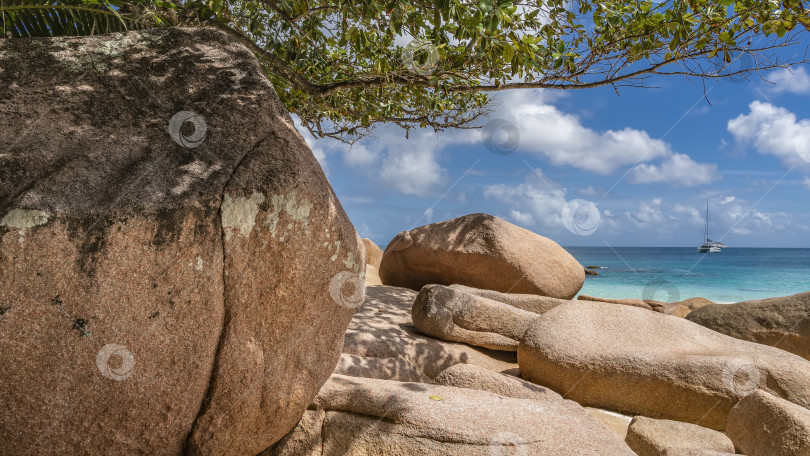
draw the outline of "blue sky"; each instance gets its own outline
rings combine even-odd
[[[810,247],[810,64],[764,74],[771,84],[755,75],[748,80],[703,81],[676,76],[658,77],[647,82],[659,88],[623,88],[618,96],[613,88],[566,91],[519,90],[496,94],[498,105],[485,130],[434,133],[430,130],[412,131],[408,140],[398,128],[382,128],[351,148],[332,140],[317,140],[304,133],[357,231],[384,247],[400,231],[470,213],[483,212],[496,215],[568,246],[696,246],[702,241],[705,204],[711,204],[711,237],[733,247]],[[485,140],[497,147],[515,148],[510,154],[491,153]],[[790,52],[804,52],[804,47],[795,47]],[[809,44],[805,33],[802,46]]]

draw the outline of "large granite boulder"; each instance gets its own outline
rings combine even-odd
[[[365,266],[365,281],[367,286],[382,285],[382,282],[379,276],[379,268],[383,253],[381,249],[369,239],[363,238],[362,240],[366,250],[367,259],[367,263]]]
[[[500,454],[521,454],[542,456],[635,455],[622,441],[606,430],[581,407],[573,402],[558,399],[543,401],[509,398],[485,391],[417,383],[409,383],[334,375],[321,390],[301,424],[285,439],[264,454],[269,455],[309,454],[323,456],[364,455],[389,456],[400,455],[488,456]],[[289,452],[286,444],[305,451],[300,453]]]
[[[694,424],[668,420],[659,420],[640,416],[633,418],[628,430],[627,436],[625,441],[638,456],[661,456],[667,452],[684,451],[713,451],[733,454],[735,450],[734,444],[724,433],[699,426]]]
[[[516,377],[520,372],[499,373],[473,364],[457,364],[445,370],[434,379],[433,383],[440,385],[488,391],[502,396],[543,401],[554,400],[562,400],[561,396],[552,390]],[[604,428],[624,441],[632,418],[613,412],[596,408],[584,408],[592,418],[596,419]]]
[[[810,361],[810,291],[789,296],[742,302],[735,304],[706,305],[692,312],[687,318],[688,320],[732,337],[776,347],[798,355]]]
[[[362,241],[365,247],[367,256],[367,264],[379,268],[382,260],[383,252],[381,248],[368,238],[363,238]]]
[[[362,297],[363,246],[320,168],[252,53],[220,30],[173,28],[82,38],[0,40],[0,307],[0,454],[178,454],[253,455],[280,439],[293,427],[337,363],[346,327]]]
[[[399,233],[386,247],[379,271],[383,284],[420,290],[426,284],[457,284],[509,293],[535,294],[565,299],[572,299],[583,285],[585,276],[582,266],[567,252],[555,242],[496,217],[485,214],[472,214]]]
[[[379,276],[378,268],[370,264],[365,264],[365,284],[368,286],[378,286],[383,284]]]
[[[727,433],[738,449],[748,456],[810,456],[810,410],[763,391],[758,391],[743,398],[730,412]]]
[[[458,289],[442,285],[425,285],[415,299],[412,310],[413,325],[422,333],[435,338],[450,342],[460,342],[493,350],[516,351],[521,338],[531,323],[539,314],[519,309],[503,303],[464,292]]]
[[[579,301],[554,308],[533,321],[521,341],[518,351],[518,362],[524,378],[550,388],[581,404],[630,414],[688,422],[718,430],[724,430],[729,411],[737,401],[759,387],[803,406],[810,406],[810,361],[775,348],[731,338],[685,320],[633,307],[606,303]]]

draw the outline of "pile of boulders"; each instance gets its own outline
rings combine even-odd
[[[807,455],[810,442],[810,362],[794,354],[808,335],[802,313],[808,294],[738,305],[717,305],[698,297],[674,303],[644,300],[613,300],[582,296],[573,301],[571,291],[581,286],[583,268],[551,241],[485,214],[476,214],[400,233],[385,250],[379,271],[384,286],[368,287],[366,304],[356,313],[347,333],[342,361],[297,428],[265,454],[291,455],[388,454],[689,455]],[[515,245],[545,247],[549,253],[533,250],[530,261],[511,248]],[[492,267],[489,276],[479,270]]]
[[[359,237],[253,53],[231,35],[209,28],[169,28],[81,38],[0,40],[0,326],[0,455],[32,454],[353,455],[719,455],[738,451],[753,456],[805,456],[810,454],[809,294],[722,306],[697,298],[676,303],[575,297],[583,285],[586,269],[555,242],[487,214],[475,214],[402,232],[384,250]]]

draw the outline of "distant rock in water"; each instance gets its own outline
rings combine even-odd
[[[587,269],[584,269],[586,275],[589,276],[598,276],[599,274],[599,273],[593,270],[589,269],[585,268]]]
[[[362,298],[364,247],[321,170],[252,52],[221,31],[202,28],[172,28],[79,38],[0,39],[0,306],[12,308],[0,314],[0,454],[256,454],[283,436],[294,426],[337,363],[346,327]]]
[[[457,284],[509,293],[534,294],[565,299],[572,299],[584,284],[585,272],[576,259],[555,242],[496,217],[485,214],[472,214],[399,233],[389,244],[385,250],[379,271],[383,284],[410,288],[416,290],[427,284]]]
[[[686,307],[689,311],[693,311],[702,307],[710,305],[715,303],[712,301],[702,297],[694,297],[672,303],[674,305],[678,305]]]
[[[703,306],[689,314],[688,320],[727,335],[740,339],[773,346],[810,360],[810,292],[788,296],[741,302],[734,304],[715,304]]]
[[[592,266],[587,266],[584,268],[589,269],[604,269],[605,267],[600,266],[596,266],[590,265]]]

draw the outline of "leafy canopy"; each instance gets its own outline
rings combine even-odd
[[[667,1],[513,0],[259,0],[251,1],[217,0],[172,1],[152,0],[0,0],[0,31],[8,37],[87,35],[170,25],[219,27],[255,51],[285,105],[313,134],[351,141],[363,136],[377,123],[394,123],[403,127],[468,128],[488,112],[489,92],[517,88],[579,89],[603,86],[644,86],[649,77],[659,74],[675,74],[705,78],[731,78],[807,62],[804,48],[791,59],[779,60],[776,50],[800,43],[800,35],[810,29],[809,2],[798,0],[671,0]]]

